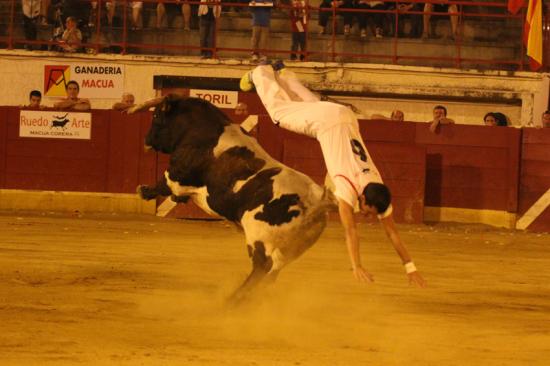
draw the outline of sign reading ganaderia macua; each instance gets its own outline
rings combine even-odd
[[[67,83],[71,80],[77,81],[80,86],[80,90],[79,97],[88,98],[108,98],[119,99],[124,91],[124,65],[108,64],[85,63],[81,64],[45,65],[44,70],[44,88],[46,96],[51,97],[66,96],[65,88]]]
[[[52,111],[39,111],[21,110],[19,121],[19,137],[49,138],[82,139],[91,139],[91,128],[92,124],[91,113]]]

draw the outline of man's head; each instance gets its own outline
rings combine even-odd
[[[241,102],[237,104],[234,111],[235,115],[239,115],[245,117],[249,114],[248,111],[248,107],[246,103],[242,102]]]
[[[78,98],[79,90],[79,85],[76,81],[72,80],[66,84],[66,93],[68,98],[71,99],[76,99]]]
[[[388,208],[391,203],[391,194],[388,188],[384,184],[380,183],[369,183],[364,189],[362,194],[359,198],[359,207],[361,212],[367,215],[374,215],[383,214]]]
[[[66,18],[66,25],[67,29],[71,29],[69,30],[75,29],[77,25],[77,21],[75,17],[70,16]]]
[[[29,106],[33,108],[37,108],[40,107],[42,95],[40,91],[36,90],[34,90],[30,92],[29,99]]]
[[[133,95],[134,94],[128,93],[124,93],[122,96],[122,103],[133,106],[134,104],[135,106],[135,99]]]
[[[542,126],[545,128],[550,128],[550,110],[548,110],[544,112],[542,116]]]
[[[438,105],[434,107],[433,111],[433,115],[434,119],[439,118],[446,117],[447,115],[447,110],[444,106],[440,105]]]
[[[393,110],[391,114],[391,120],[396,121],[404,121],[404,113],[400,110]]]

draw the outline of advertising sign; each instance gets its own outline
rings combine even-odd
[[[220,108],[235,108],[238,102],[238,91],[224,91],[208,90],[190,89],[190,96],[200,98],[208,101]]]
[[[79,97],[86,98],[90,98],[119,99],[124,91],[124,66],[116,64],[107,64],[85,63],[84,64],[44,65],[44,86],[45,96],[50,97],[62,97],[66,96],[65,87],[70,80],[76,81],[80,86],[80,90]]]
[[[91,139],[91,130],[92,120],[91,113],[70,112],[62,111],[39,111],[21,110],[19,121],[19,137],[47,138],[82,139]]]

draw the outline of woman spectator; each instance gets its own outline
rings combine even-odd
[[[484,124],[487,126],[507,126],[508,124],[508,120],[506,116],[502,113],[498,112],[488,112],[484,117]]]

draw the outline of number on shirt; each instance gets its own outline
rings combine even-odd
[[[362,161],[367,162],[367,155],[362,145],[358,140],[354,139],[350,140],[351,144],[353,153],[359,156]]]

